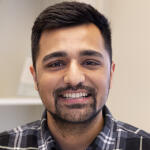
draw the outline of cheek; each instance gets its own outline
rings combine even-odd
[[[55,111],[55,101],[53,95],[54,90],[56,89],[59,82],[59,78],[58,80],[57,76],[46,74],[42,74],[44,75],[40,75],[38,79],[38,88],[39,94],[45,106],[48,110]]]
[[[98,95],[103,95],[107,89],[108,87],[108,82],[105,78],[99,77],[100,78],[96,78],[94,79],[96,88],[97,92],[96,90],[97,94]]]
[[[110,78],[108,73],[107,72],[99,73],[98,71],[96,75],[96,73],[94,74],[93,75],[92,79],[91,79],[94,85],[97,95],[96,94],[97,105],[98,107],[103,105],[107,99],[108,94],[109,90]]]
[[[106,89],[108,87],[109,83],[109,79],[110,77],[108,72],[104,70],[101,71],[100,69],[99,71],[91,73],[90,74],[90,79],[92,83],[96,89],[97,91],[95,92],[98,92],[98,90]]]

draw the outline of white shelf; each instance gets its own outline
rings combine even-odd
[[[22,105],[42,105],[41,99],[37,98],[0,98],[0,106],[12,106],[15,105],[13,106]]]

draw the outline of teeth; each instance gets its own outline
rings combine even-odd
[[[80,93],[76,93],[76,97],[80,97]]]
[[[69,94],[66,94],[67,99],[69,96]]]
[[[68,97],[71,97],[73,95],[70,93],[69,92]]]
[[[63,97],[68,98],[77,98],[84,97],[88,95],[89,94],[85,93],[79,92],[81,93],[67,93],[63,94]]]
[[[82,94],[82,93],[79,93],[80,97],[84,96]]]
[[[76,96],[76,94],[74,92],[72,95],[72,98],[75,98]]]

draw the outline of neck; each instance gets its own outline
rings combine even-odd
[[[74,150],[78,149],[79,150],[85,150],[92,142],[100,131],[102,130],[104,122],[102,114],[102,110],[94,119],[87,123],[78,124],[68,123],[61,123],[55,120],[49,112],[47,112],[48,126],[52,133],[55,139],[59,144],[62,149],[63,150],[70,150],[70,149]],[[80,136],[80,141],[79,139]]]

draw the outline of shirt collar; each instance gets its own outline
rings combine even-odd
[[[116,135],[116,127],[115,120],[107,107],[108,106],[104,106],[103,109],[104,125],[103,129],[101,130],[95,139],[89,147],[88,150],[91,150],[92,148],[97,149],[113,149],[115,143]]]
[[[46,149],[51,149],[53,146],[55,148],[56,147],[56,143],[48,127],[47,118],[47,113],[46,109],[43,113],[41,121],[41,144],[39,145],[44,145],[42,146]]]

